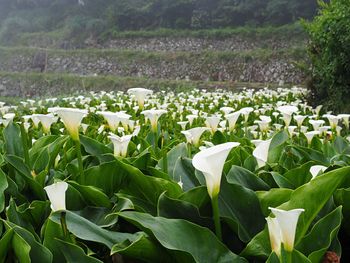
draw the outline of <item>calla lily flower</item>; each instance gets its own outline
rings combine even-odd
[[[304,134],[307,139],[308,144],[310,145],[314,136],[317,135],[321,134],[320,133],[319,131],[311,131],[309,132],[308,132]]]
[[[221,178],[223,169],[226,159],[232,148],[236,147],[240,145],[240,143],[234,142],[230,142],[218,145],[213,147],[205,149],[196,154],[193,158],[192,163],[195,168],[203,173],[206,181],[207,189],[209,195],[212,199],[219,195]]]
[[[218,127],[218,125],[220,121],[220,117],[216,116],[206,117],[206,122],[205,122],[207,127],[211,129],[212,133],[215,133]]]
[[[278,222],[276,218],[266,217],[268,218],[265,218],[267,222],[270,240],[271,246],[272,251],[276,253],[279,258],[281,254],[281,242],[282,244],[281,233],[280,228]]]
[[[62,181],[63,182],[58,182],[45,187],[44,189],[46,192],[51,203],[51,208],[53,212],[62,210],[66,210],[66,200],[65,202],[66,196],[66,190],[68,189],[68,185],[67,183]]]
[[[57,118],[56,116],[55,118],[53,114],[42,115],[44,114],[36,114],[35,117],[36,118],[41,122],[44,133],[48,134],[50,132],[50,128],[53,123],[57,122]]]
[[[134,95],[138,103],[140,109],[143,109],[144,105],[145,98],[149,95],[153,94],[153,91],[148,89],[142,88],[132,88],[128,90],[127,93],[130,94]]]
[[[151,125],[152,129],[153,132],[157,132],[158,124],[158,120],[160,116],[167,113],[167,111],[165,110],[159,110],[154,109],[150,110],[146,110],[141,112],[141,114],[145,115],[146,118],[150,120]]]
[[[350,114],[339,114],[338,117],[342,119],[344,124],[347,129],[349,129],[349,122]]]
[[[120,156],[121,157],[125,157],[127,156],[127,152],[128,146],[130,142],[133,135],[127,135],[120,137],[112,133],[109,134],[111,135],[107,137],[112,141],[114,148],[114,156],[116,157]]]
[[[292,252],[294,248],[294,246],[295,236],[297,224],[300,214],[306,210],[302,209],[295,209],[287,211],[275,208],[273,208],[269,207],[269,208],[275,216],[276,217],[276,221],[274,222],[275,226],[271,229],[272,234],[276,236],[272,239],[277,240],[278,238],[278,226],[280,231],[280,233],[279,233],[281,241],[282,244],[283,243],[285,251]]]
[[[226,115],[225,118],[227,119],[229,127],[229,130],[232,131],[235,129],[236,123],[241,113],[240,111],[232,113]]]
[[[268,159],[268,156],[270,144],[272,140],[273,139],[268,139],[270,140],[262,141],[260,142],[253,152],[253,155],[256,159],[258,163],[258,166],[259,168],[264,167]]]
[[[181,131],[181,133],[185,135],[187,142],[188,143],[192,144],[196,147],[199,147],[200,139],[201,135],[206,131],[210,130],[209,128],[205,127],[197,127],[185,131]]]
[[[276,109],[282,113],[284,122],[285,122],[285,126],[288,127],[290,124],[292,118],[292,114],[298,111],[298,108],[296,106],[292,106],[284,105],[286,106],[281,106]]]
[[[116,131],[118,127],[120,122],[125,122],[125,120],[128,121],[131,116],[132,115],[127,114],[123,112],[118,112],[114,113],[114,112],[103,111],[99,111],[96,113],[102,115],[105,120],[107,121],[108,125],[113,132],[115,132]]]
[[[315,165],[310,167],[310,172],[312,176],[312,180],[313,179],[318,175],[324,172],[328,167],[321,165]]]
[[[88,114],[87,110],[78,109],[74,108],[54,108],[53,111],[55,113],[60,117],[69,133],[74,140],[79,140],[79,126],[81,125],[82,119]]]

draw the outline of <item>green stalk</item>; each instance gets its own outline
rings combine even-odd
[[[165,153],[163,157],[163,172],[167,174],[168,174],[168,163],[167,152],[166,150],[164,151]],[[163,150],[165,142],[165,139],[163,134],[162,141],[162,150]]]
[[[64,236],[67,237],[69,233],[68,230],[66,223],[66,212],[62,211],[64,212],[61,212],[61,217],[60,219],[61,225],[63,232]]]
[[[282,263],[293,263],[292,254],[292,252],[287,251],[283,248],[280,250],[282,251],[280,261]]]
[[[23,122],[20,126],[21,134],[21,138],[24,152],[24,156],[25,162],[28,166],[29,168],[30,166],[30,161],[29,154],[28,143],[27,134],[24,127]]]
[[[187,143],[188,157],[191,158],[192,158],[192,148],[190,143]]]
[[[222,236],[220,220],[219,211],[218,195],[214,197],[213,197],[211,201],[212,203],[213,215],[215,227],[215,231],[217,236],[220,241],[222,241]]]
[[[83,168],[83,164],[81,150],[81,146],[79,138],[78,140],[75,140],[76,148],[77,158],[78,162],[79,174],[81,176],[81,180],[82,184],[85,184],[85,181]]]

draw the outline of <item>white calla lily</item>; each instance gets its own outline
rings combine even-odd
[[[240,145],[240,143],[234,142],[230,142],[218,145],[213,147],[205,149],[196,154],[193,158],[192,163],[195,168],[203,173],[205,178],[207,187],[208,193],[211,198],[216,197],[219,193],[220,189],[220,185],[223,168],[227,157],[232,148],[236,147]]]
[[[276,218],[276,222],[277,222],[280,229],[280,233],[281,241],[284,245],[284,249],[289,252],[292,252],[294,248],[294,244],[297,224],[300,214],[306,210],[302,209],[295,209],[287,211],[275,208],[273,208],[269,207],[269,208],[275,216]]]
[[[266,217],[268,218],[265,218],[267,222],[269,234],[270,242],[272,251],[276,253],[279,258],[281,254],[281,242],[282,244],[281,235],[281,231],[278,222],[276,218]]]
[[[127,156],[127,152],[128,146],[133,136],[133,135],[118,136],[110,132],[108,138],[112,141],[114,148],[114,156],[117,157],[125,157]]]
[[[272,139],[270,139],[268,140],[259,142],[258,146],[257,146],[253,152],[253,155],[256,159],[258,163],[258,167],[260,168],[264,166],[268,160],[268,157],[269,149]]]
[[[57,117],[56,117],[52,114],[46,114],[48,115],[40,114],[36,114],[35,117],[39,120],[42,125],[43,130],[46,134],[50,133],[50,128],[53,123],[57,122]]]
[[[79,140],[79,128],[81,124],[83,118],[88,114],[87,110],[78,109],[74,108],[54,108],[53,111],[55,113],[60,117],[69,133],[74,140]]]
[[[44,189],[46,192],[51,203],[51,208],[53,212],[62,210],[66,210],[66,190],[68,189],[68,185],[67,183],[62,181],[63,182],[57,182],[45,187]]]
[[[153,132],[157,132],[158,126],[158,120],[160,116],[167,113],[167,111],[165,110],[161,110],[153,109],[151,110],[146,110],[141,112],[141,114],[145,115],[146,118],[150,121],[152,129]]]
[[[200,142],[200,138],[202,134],[206,131],[210,130],[209,128],[205,127],[197,127],[185,131],[181,131],[181,133],[185,135],[187,142],[188,143],[192,144],[196,147],[199,147]]]
[[[128,90],[127,93],[130,94],[134,95],[138,103],[140,109],[143,109],[145,100],[145,98],[149,95],[153,94],[153,91],[148,89],[142,88],[132,88]]]
[[[311,166],[309,172],[310,170],[311,176],[312,174],[312,179],[313,179],[318,175],[324,172],[328,167],[321,165],[313,165],[315,166]]]

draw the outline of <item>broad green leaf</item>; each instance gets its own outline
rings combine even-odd
[[[115,161],[111,161],[113,162],[104,163],[98,166],[92,167],[84,171],[85,183],[87,185],[93,186],[102,190],[108,197],[112,197],[115,192],[119,191],[127,175],[127,173],[121,170],[119,164]],[[76,181],[81,184],[82,180],[79,176]]]
[[[307,255],[311,262],[320,262],[326,252],[330,246],[334,238],[336,238],[338,232],[341,225],[342,219],[342,209],[343,208],[339,207],[333,211],[320,220],[315,224],[311,230],[301,241],[296,248],[305,255]]]
[[[193,223],[213,229],[213,223],[211,218],[205,218],[201,216],[198,207],[188,202],[176,199],[173,199],[167,196],[164,192],[159,198],[158,205],[158,216],[167,218],[180,219],[184,219]]]
[[[19,125],[11,121],[10,121],[6,127],[3,131],[3,133],[5,144],[5,153],[9,155],[14,155],[20,158],[24,158],[24,153],[21,136],[21,131]]]
[[[237,233],[239,237],[243,242],[247,242],[253,238],[257,233],[263,229],[265,222],[265,220],[260,208],[259,201],[254,191],[239,185],[235,184],[228,184],[225,177],[223,177],[221,182],[221,187],[219,195],[219,209],[220,215],[233,229]],[[243,202],[238,200],[245,200]]]
[[[0,169],[0,212],[2,212],[4,210],[5,206],[5,191],[8,187],[9,186],[8,183],[7,178],[5,174],[1,168]]]
[[[31,263],[30,252],[31,248],[29,244],[18,234],[15,232],[13,233],[12,242],[12,247],[17,259],[22,263]]]
[[[201,227],[182,219],[168,219],[160,217],[153,217],[148,214],[136,212],[121,212],[119,215],[128,221],[137,226],[146,232],[151,234],[166,248],[171,251],[176,251],[185,253],[193,258],[193,261],[203,263],[208,262],[246,262],[245,258],[241,258],[229,250],[226,246],[222,244],[212,232],[206,228]]]
[[[57,239],[56,245],[57,245],[62,252],[67,263],[83,262],[86,263],[101,263],[103,262],[99,260],[90,256],[86,255],[83,249],[76,245],[62,240]]]
[[[194,188],[195,187],[200,186],[200,184],[196,176],[195,175],[195,170],[193,166],[192,165],[192,160],[184,157],[179,157],[176,162],[173,173],[172,178],[175,182],[180,182],[180,180],[183,184],[183,187],[182,187],[184,191],[187,191]]]
[[[345,182],[350,172],[350,167],[345,167],[334,170],[317,177],[306,184],[294,190],[291,195],[290,200],[277,207],[280,209],[287,210],[298,208],[303,208],[306,210],[301,215],[298,222],[295,245],[297,245],[304,236],[313,221],[335,191],[339,187]],[[250,256],[260,256],[267,257],[270,253],[271,249],[265,245],[268,239],[268,232],[266,228],[256,236],[247,246],[241,255]]]
[[[270,214],[270,209],[269,211],[268,207],[277,207],[282,204],[286,202],[290,199],[290,197],[293,192],[293,190],[289,189],[278,188],[274,188],[267,191],[260,191],[256,192],[260,202],[260,205],[264,215],[267,216]]]
[[[137,239],[132,242],[125,240],[124,242],[116,244],[112,247],[111,251],[111,255],[115,254],[124,255],[130,258],[136,259],[147,262],[151,263],[156,262],[171,262],[171,256],[167,253],[166,249],[165,249],[156,242],[150,239],[146,234],[141,232]]]
[[[168,173],[175,181],[174,176],[175,175],[174,173],[175,165],[179,157],[187,157],[187,147],[185,143],[180,143],[171,149],[167,154],[167,159]],[[163,166],[164,158],[163,158],[158,162],[158,165],[162,170]]]
[[[108,197],[100,190],[93,186],[87,186],[81,185],[73,181],[68,181],[69,184],[73,187],[78,190],[84,199],[87,204],[96,206],[100,206],[104,207],[109,208],[111,207],[111,203]]]
[[[178,198],[180,200],[188,202],[194,205],[199,208],[201,208],[210,203],[210,199],[206,186],[201,186],[194,188],[180,195]]]
[[[287,178],[289,182],[291,182],[295,188],[297,188],[310,181],[312,177],[311,173],[309,171],[311,167],[312,166],[316,164],[313,162],[308,162],[296,168],[290,170],[284,174],[283,173],[283,177]]]
[[[288,132],[284,130],[279,132],[272,137],[272,140],[269,147],[268,159],[268,163],[277,163],[281,155],[281,153],[284,149],[284,145],[289,138]]]
[[[79,238],[83,240],[95,242],[103,244],[109,248],[112,248],[114,244],[123,242],[128,239],[131,241],[135,240],[135,235],[126,233],[115,232],[106,230],[101,227],[78,215],[70,211],[66,211],[66,222],[68,230],[74,235]],[[51,220],[59,224],[60,224],[61,213],[55,211],[50,217]]]
[[[14,233],[13,229],[7,230],[0,240],[0,263],[4,263],[6,258],[6,256],[11,247],[12,241],[12,240]]]
[[[226,177],[227,177],[227,181],[231,184],[235,184],[240,185],[246,188],[250,189],[254,191],[263,190],[268,190],[271,188],[265,182],[256,175],[248,170],[242,167],[236,166],[232,166],[232,167]]]

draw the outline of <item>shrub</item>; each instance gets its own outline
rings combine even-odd
[[[309,100],[313,105],[320,104],[324,104],[327,109],[337,111],[350,111],[350,17],[350,9],[349,0],[334,0],[329,3],[320,2],[321,9],[319,15],[310,23],[304,23],[310,37],[310,41],[308,47],[308,52],[311,60],[312,66],[310,73],[310,80],[308,85],[310,90]]]

